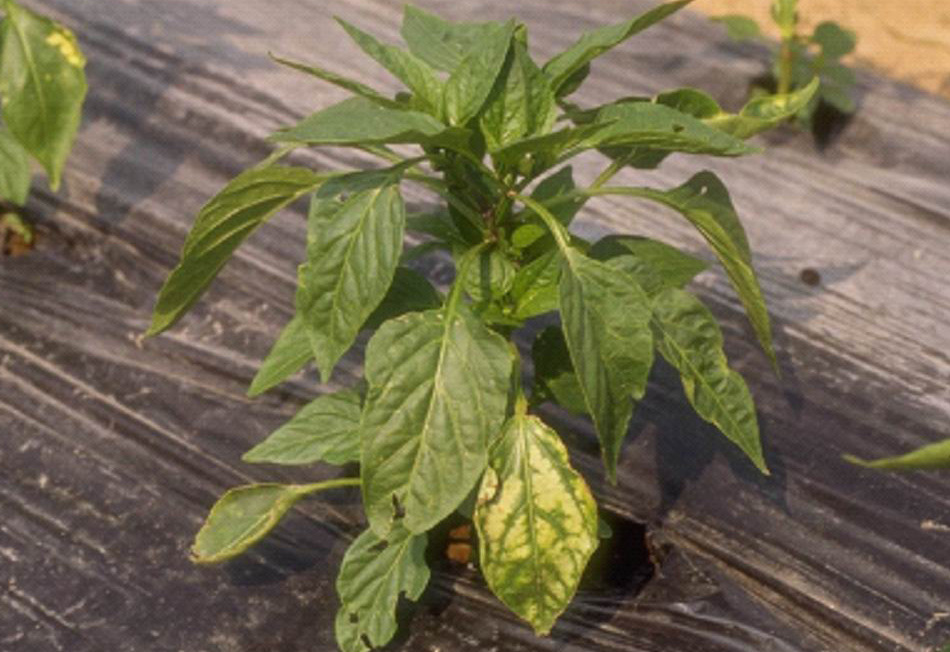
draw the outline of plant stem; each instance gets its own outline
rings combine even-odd
[[[480,232],[484,232],[484,226],[481,215],[469,206],[460,200],[451,192],[446,187],[443,181],[423,174],[413,173],[408,173],[403,176],[408,180],[413,181],[429,188],[441,196],[450,205],[461,213],[469,222],[474,227]]]
[[[612,160],[610,164],[603,170],[589,187],[589,189],[595,189],[599,188],[619,172],[626,164],[631,156],[626,156]]]
[[[454,313],[457,305],[461,298],[462,288],[472,264],[480,254],[482,250],[488,246],[489,242],[482,242],[465,252],[457,265],[457,274],[445,303],[445,312],[448,314]]]
[[[570,238],[564,227],[557,219],[544,205],[529,197],[517,194],[513,194],[512,198],[521,202],[529,209],[537,214],[543,221],[554,237],[560,249],[566,253],[570,248]]]
[[[362,483],[359,477],[348,477],[314,483],[296,486],[296,492],[301,496],[306,495],[320,491],[337,488],[358,486]]]
[[[797,0],[777,0],[773,6],[773,16],[781,31],[781,44],[779,53],[777,89],[778,94],[788,94],[791,90],[794,55],[793,45],[797,37]]]
[[[779,55],[779,72],[777,84],[777,93],[781,95],[788,94],[791,89],[791,84],[793,57],[793,51],[791,45],[792,41],[783,38]]]

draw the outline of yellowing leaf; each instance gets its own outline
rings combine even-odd
[[[595,501],[584,480],[570,465],[566,449],[555,432],[534,416],[517,415],[508,422],[491,453],[490,464],[480,487],[474,520],[478,529],[481,567],[490,588],[509,608],[532,625],[538,634],[547,634],[571,600],[590,556],[598,545],[598,519]]]
[[[31,174],[27,152],[23,148],[13,137],[4,125],[0,124],[0,199],[21,206],[25,204],[29,194]]]
[[[85,60],[71,31],[64,27],[19,5],[11,0],[5,0],[2,5],[6,14],[0,25],[0,93],[4,123],[20,145],[40,162],[49,176],[52,189],[58,189],[63,167],[78,128],[87,87],[84,70]]]

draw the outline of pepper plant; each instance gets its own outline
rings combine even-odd
[[[856,43],[856,33],[832,21],[824,21],[817,25],[811,34],[801,34],[799,27],[798,0],[772,0],[771,15],[780,31],[781,39],[770,74],[778,93],[785,94],[806,86],[816,77],[820,80],[819,90],[812,99],[794,115],[800,125],[811,128],[819,104],[823,102],[844,114],[853,113],[856,108],[853,91],[856,81],[853,71],[839,61],[854,50]],[[737,41],[760,39],[763,35],[756,21],[742,14],[731,14],[713,18],[724,24],[730,37]],[[754,93],[766,93],[765,89],[757,88]]]
[[[671,152],[731,157],[755,152],[744,139],[789,117],[810,100],[814,84],[795,94],[756,99],[737,114],[723,112],[708,95],[685,89],[583,109],[566,99],[580,87],[596,57],[690,3],[683,0],[662,5],[636,18],[594,30],[541,66],[529,54],[526,26],[515,21],[454,23],[407,6],[401,32],[409,49],[390,45],[338,18],[358,46],[406,85],[394,98],[319,66],[279,60],[355,95],[272,135],[279,148],[271,158],[239,175],[200,210],[177,265],[161,290],[149,334],[169,328],[196,301],[239,244],[271,215],[301,197],[310,197],[305,261],[299,268],[295,315],[278,337],[249,390],[254,396],[276,385],[313,360],[324,383],[361,331],[370,331],[361,383],[319,396],[244,456],[246,462],[295,465],[359,463],[359,475],[303,484],[257,484],[230,489],[216,504],[194,542],[193,559],[200,563],[221,562],[242,552],[265,535],[298,500],[317,491],[360,486],[368,526],[343,556],[337,586],[341,604],[335,630],[341,649],[352,652],[383,645],[393,636],[398,596],[418,599],[430,576],[424,557],[428,532],[458,509],[471,515],[479,538],[478,561],[490,589],[540,634],[547,633],[571,599],[599,536],[595,500],[556,431],[541,419],[537,408],[548,401],[591,416],[608,478],[614,482],[621,444],[657,353],[679,371],[688,401],[766,473],[752,397],[744,381],[726,362],[720,328],[699,299],[682,288],[707,264],[667,244],[638,235],[613,235],[592,244],[569,232],[573,218],[590,198],[615,194],[661,205],[691,222],[706,239],[737,290],[760,343],[774,363],[769,322],[745,234],[723,182],[706,170],[671,190],[609,184],[620,169],[656,167]],[[316,172],[278,162],[292,148],[325,145],[358,148],[382,160],[375,169]],[[561,325],[541,330],[532,347],[533,382],[523,386],[520,352],[513,342],[526,324],[558,313]],[[444,295],[409,263],[437,251],[455,261],[455,279]],[[569,159],[592,148],[606,152],[605,169],[588,185],[576,184]],[[399,189],[417,183],[442,200],[438,208],[409,212]]]
[[[53,190],[58,190],[64,165],[77,131],[87,87],[84,70],[85,60],[74,35],[69,29],[10,0],[2,0],[0,6],[3,16],[0,26],[0,105],[3,111],[0,126],[0,203],[22,207],[26,203],[31,183],[31,157],[43,167]],[[16,232],[28,241],[32,236],[26,224],[13,212],[0,216],[0,225]]]

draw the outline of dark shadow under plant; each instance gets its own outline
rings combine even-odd
[[[345,21],[337,20],[362,49],[407,86],[394,98],[317,65],[278,61],[353,92],[353,96],[272,135],[279,148],[271,158],[239,175],[203,207],[159,296],[149,334],[170,328],[192,306],[241,242],[268,218],[300,197],[311,196],[305,262],[300,266],[295,316],[284,328],[251,385],[250,395],[266,392],[313,360],[324,383],[362,330],[373,332],[365,351],[365,383],[320,396],[244,456],[244,461],[294,465],[359,463],[359,475],[298,485],[258,484],[230,489],[213,508],[192,549],[195,562],[211,563],[233,558],[261,539],[298,500],[321,490],[360,486],[368,525],[342,558],[337,587],[341,604],[335,630],[341,649],[354,652],[386,644],[396,631],[395,609],[401,594],[416,600],[428,584],[427,533],[458,511],[474,520],[480,568],[491,590],[540,634],[547,634],[570,601],[598,541],[600,523],[593,494],[571,463],[559,435],[536,415],[536,406],[548,400],[591,417],[608,478],[614,482],[620,448],[656,355],[668,361],[680,376],[687,399],[700,417],[713,424],[766,474],[753,399],[742,378],[728,366],[719,325],[697,297],[682,288],[707,265],[669,245],[638,235],[613,235],[592,244],[569,232],[573,218],[589,199],[610,194],[650,202],[694,224],[723,265],[769,358],[774,362],[770,326],[746,236],[723,182],[705,170],[672,189],[610,184],[624,167],[653,168],[672,152],[730,157],[756,153],[744,140],[793,116],[809,103],[817,82],[791,94],[756,98],[737,114],[726,113],[707,94],[685,89],[583,109],[565,99],[582,85],[594,58],[690,3],[679,0],[627,21],[593,30],[540,67],[529,55],[526,27],[518,22],[453,23],[407,6],[401,32],[409,49],[386,44]],[[325,145],[354,147],[379,157],[386,167],[321,173],[278,163],[293,148]],[[530,387],[521,386],[521,358],[512,338],[528,321],[558,312],[561,326],[541,331],[532,349],[536,375]],[[454,258],[457,275],[446,296],[405,263],[436,249]],[[608,154],[603,170],[590,185],[576,185],[569,160],[593,148]],[[420,184],[443,199],[442,207],[426,213],[408,213],[399,190],[402,183]],[[408,158],[393,146],[415,146],[417,154]],[[407,232],[425,242],[404,248]]]

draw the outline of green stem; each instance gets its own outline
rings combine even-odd
[[[403,161],[403,158],[391,150],[381,145],[359,145],[355,148],[376,156],[393,163],[399,163]]]
[[[462,290],[470,268],[472,264],[480,254],[490,243],[486,242],[481,242],[464,253],[458,264],[456,276],[445,304],[445,310],[446,314],[454,314],[461,298]]]
[[[476,211],[459,199],[452,193],[448,190],[443,181],[423,174],[413,173],[407,173],[403,178],[424,185],[438,194],[450,205],[461,213],[469,222],[473,226],[480,232],[484,232],[484,226],[481,215]]]
[[[779,54],[777,89],[778,94],[788,94],[791,89],[794,56],[793,45],[797,38],[797,0],[777,0],[773,6],[773,16],[781,29],[781,44]]]
[[[292,151],[302,146],[302,143],[288,143],[281,146],[254,166],[257,169],[268,167],[283,158]]]
[[[603,170],[589,187],[589,189],[596,189],[600,187],[618,173],[627,163],[632,156],[632,152],[630,155],[621,157],[617,159],[612,160],[610,164]]]
[[[779,71],[777,86],[777,93],[781,95],[789,94],[791,88],[791,82],[793,63],[793,52],[790,40],[783,39],[779,55]]]
[[[570,249],[570,240],[569,235],[564,227],[550,211],[543,205],[530,197],[518,194],[514,194],[512,198],[522,203],[529,209],[537,214],[543,221],[554,237],[560,249],[565,253]]]
[[[346,478],[341,478],[308,484],[295,486],[295,491],[298,495],[302,496],[324,490],[346,487],[361,486],[361,479],[357,477],[356,478],[348,477]]]

